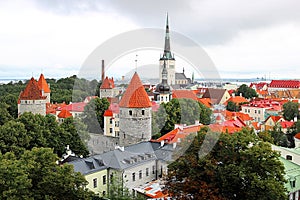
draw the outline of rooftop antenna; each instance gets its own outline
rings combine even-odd
[[[138,60],[137,59],[138,55],[136,53],[135,66],[135,72],[137,72],[137,62]]]

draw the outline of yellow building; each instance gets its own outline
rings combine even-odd
[[[79,159],[68,163],[74,166],[74,171],[79,172],[84,175],[85,178],[88,182],[87,188],[100,196],[104,196],[107,195],[108,183],[108,167],[104,165],[103,160],[92,157],[87,158]]]

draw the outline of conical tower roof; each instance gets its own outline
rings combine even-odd
[[[34,100],[45,99],[46,97],[41,95],[40,89],[36,80],[32,77],[27,84],[24,90],[20,93],[19,100]]]
[[[119,104],[120,107],[131,108],[144,108],[151,107],[152,105],[146,92],[138,75],[137,72],[135,72]]]
[[[49,93],[51,92],[49,87],[45,79],[43,74],[41,74],[39,78],[38,83],[39,89],[44,91],[44,93]]]

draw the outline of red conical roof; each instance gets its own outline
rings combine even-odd
[[[68,110],[64,109],[58,114],[59,119],[60,118],[67,118],[72,116],[72,115]]]
[[[114,82],[113,78],[109,79],[107,76],[103,81],[103,83],[101,85],[100,89],[112,89],[116,86],[114,86]]]
[[[20,93],[19,100],[34,100],[45,99],[46,97],[47,96],[42,96],[41,92],[39,88],[38,84],[34,78],[32,77],[27,84],[24,90]]]
[[[38,85],[40,90],[44,90],[44,93],[50,93],[50,89],[45,79],[43,74],[41,74],[39,80],[38,81]]]
[[[132,78],[127,89],[126,90],[119,104],[120,107],[135,108],[142,108],[151,107],[152,105],[146,92],[139,77],[136,71]]]

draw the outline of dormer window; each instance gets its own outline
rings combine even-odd
[[[292,160],[292,156],[291,155],[287,155],[286,158],[286,160]]]

